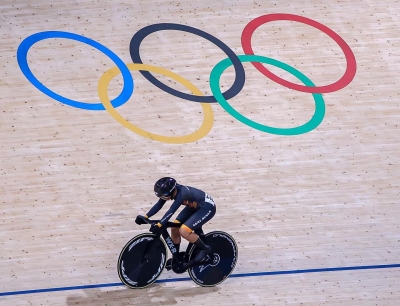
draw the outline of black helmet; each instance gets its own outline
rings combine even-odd
[[[172,193],[175,188],[177,183],[176,180],[170,177],[163,177],[156,182],[154,186],[154,191],[157,197],[167,197],[171,196]]]

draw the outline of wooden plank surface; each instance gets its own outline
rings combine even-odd
[[[368,267],[400,263],[400,231],[398,218],[400,133],[399,78],[400,65],[398,60],[400,4],[395,1],[358,0],[348,1],[85,1],[40,1],[5,0],[0,3],[0,63],[2,70],[0,81],[0,188],[2,192],[0,228],[0,305],[232,305],[398,305],[400,298],[400,268],[288,274],[284,271],[349,267]],[[129,46],[132,36],[143,27],[157,23],[178,23],[197,28],[216,37],[238,54],[243,54],[241,35],[245,25],[258,16],[277,13],[298,15],[317,21],[337,33],[351,48],[357,63],[356,77],[343,89],[323,94],[326,115],[315,130],[295,136],[274,135],[257,130],[236,120],[217,103],[211,104],[214,120],[206,116],[200,104],[175,97],[154,86],[136,70],[132,71],[135,87],[130,100],[116,109],[131,124],[151,133],[174,137],[195,133],[204,121],[214,124],[208,134],[194,142],[175,144],[165,143],[141,136],[121,125],[106,111],[90,111],[65,105],[39,91],[23,74],[17,61],[17,48],[26,37],[42,31],[62,31],[83,35],[111,49],[126,65],[131,63]],[[155,201],[152,186],[160,176],[173,175],[179,182],[203,189],[216,199],[217,213],[204,230],[224,230],[234,235],[239,247],[239,260],[234,273],[246,275],[232,278],[214,288],[201,288],[189,281],[161,283],[139,291],[119,287],[41,292],[19,295],[16,291],[118,283],[117,258],[124,244],[133,236],[148,229],[134,224],[135,215],[146,213]],[[263,24],[254,33],[252,43],[255,54],[272,58],[295,68],[319,86],[336,82],[346,71],[346,59],[341,49],[329,36],[306,24],[285,20]],[[30,69],[39,81],[59,95],[86,103],[99,103],[98,83],[104,72],[116,66],[111,59],[91,46],[69,39],[46,39],[33,44],[27,56]],[[228,101],[233,108],[253,121],[276,128],[293,128],[308,122],[315,112],[314,95],[289,89],[268,79],[247,62],[243,64],[247,80],[239,94]],[[212,95],[209,78],[213,67],[228,56],[214,44],[195,35],[178,31],[159,31],[146,37],[139,48],[143,63],[167,69],[186,79],[206,95]],[[108,91],[110,98],[118,96],[124,85],[122,75],[111,79]],[[233,84],[236,71],[230,66],[222,75],[220,84],[223,92]],[[154,74],[158,79],[177,90],[190,93],[184,85],[164,75]],[[303,84],[296,77],[279,68],[267,65],[273,73],[297,84]],[[249,273],[283,271],[278,275],[253,276]],[[159,279],[174,279],[181,276],[165,271]]]

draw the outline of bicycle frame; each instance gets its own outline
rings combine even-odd
[[[168,221],[162,228],[161,235],[166,243],[172,255],[173,259],[174,260],[175,260],[177,264],[183,267],[182,263],[179,260],[178,255],[179,255],[175,247],[171,237],[167,230],[168,228],[172,228],[181,227],[182,223],[175,223]],[[208,260],[204,260],[204,261],[196,263],[192,261],[193,262],[188,262],[188,264],[183,268],[186,270],[191,267],[203,265],[203,264],[208,262]],[[161,220],[151,220],[144,217],[140,218],[146,223],[150,225],[152,225],[157,223]],[[201,228],[194,231],[194,232],[200,236],[200,235],[204,235],[203,231]],[[193,245],[194,244],[189,242],[189,243],[186,249],[186,254],[189,252]],[[153,243],[149,243],[149,244],[146,249],[145,254],[146,254],[148,249],[151,249]]]

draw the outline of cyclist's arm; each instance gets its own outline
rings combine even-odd
[[[156,224],[160,227],[164,225],[172,216],[179,208],[182,202],[182,200],[180,196],[178,196],[173,203],[170,208],[165,214],[158,224]]]
[[[146,215],[145,217],[149,218],[156,214],[160,209],[161,211],[161,209],[166,202],[165,200],[159,199],[157,203],[152,207]]]

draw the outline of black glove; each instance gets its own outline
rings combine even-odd
[[[150,232],[151,232],[156,235],[157,235],[161,234],[162,230],[163,229],[156,224],[152,224],[151,229],[150,227]]]
[[[146,222],[142,219],[146,217],[139,215],[138,215],[135,220],[135,223],[139,225],[144,224],[146,224]]]

